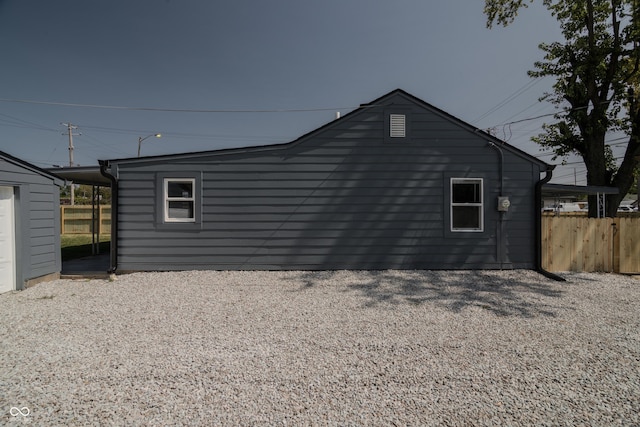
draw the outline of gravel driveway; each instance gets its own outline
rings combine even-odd
[[[640,279],[604,274],[564,274],[568,283],[553,282],[531,271],[476,272],[385,271],[377,272],[209,272],[143,273],[119,276],[116,281],[52,281],[24,291],[0,295],[0,424],[65,425],[384,425],[640,425]]]

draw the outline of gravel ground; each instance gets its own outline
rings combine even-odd
[[[119,276],[116,281],[52,281],[24,291],[0,295],[0,424],[65,425],[481,425],[640,425],[640,279],[610,274],[564,274],[568,282],[553,282],[531,271],[477,272],[384,271],[378,272],[210,272],[142,273]],[[14,408],[23,409],[30,414],[24,418]]]

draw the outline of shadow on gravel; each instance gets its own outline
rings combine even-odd
[[[332,280],[339,280],[342,273],[338,271],[302,272],[297,278],[302,284],[300,291],[330,282],[346,287],[348,292],[355,292],[365,298],[364,306],[369,307],[381,304],[404,304],[416,306],[431,304],[457,312],[469,307],[478,307],[489,311],[499,316],[514,316],[530,318],[544,316],[556,317],[556,307],[551,303],[550,298],[560,298],[563,293],[558,284],[532,272],[514,271],[508,272],[482,271],[363,271],[358,273],[353,283],[340,283]]]

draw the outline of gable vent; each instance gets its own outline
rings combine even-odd
[[[390,137],[397,138],[404,138],[406,135],[406,125],[405,127],[406,116],[402,114],[390,114]]]

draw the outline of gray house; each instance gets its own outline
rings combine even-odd
[[[114,192],[112,239],[112,271],[213,269],[483,269],[538,268],[540,187],[551,178],[551,166],[398,89],[287,144],[149,157],[100,161],[102,173],[111,179]]]
[[[40,281],[59,277],[61,266],[59,188],[64,183],[61,179],[37,167],[0,151],[0,292],[22,289],[30,284]]]

